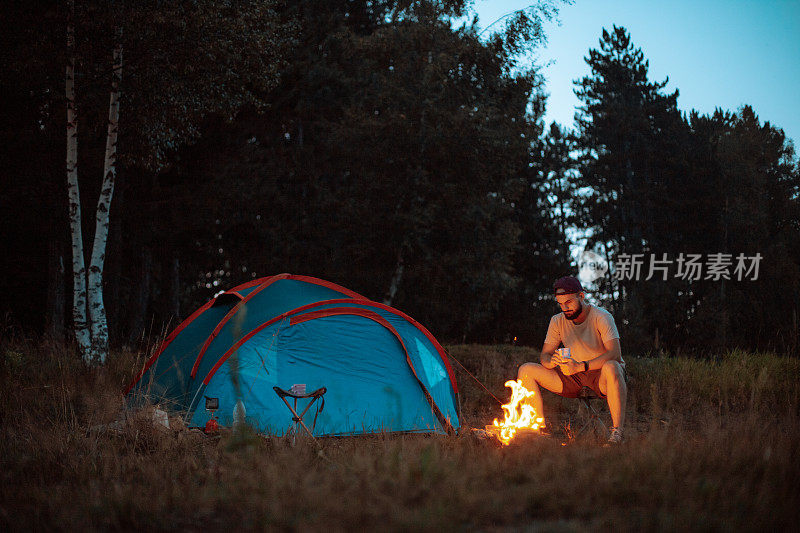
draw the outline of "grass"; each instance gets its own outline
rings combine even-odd
[[[87,371],[69,348],[34,342],[13,342],[0,346],[0,489],[0,527],[7,530],[208,529],[328,530],[341,531],[354,529],[531,531],[793,529],[800,520],[800,387],[800,359],[733,351],[714,360],[626,357],[631,380],[626,443],[617,448],[603,448],[588,440],[564,444],[558,439],[533,438],[504,447],[465,433],[457,437],[380,435],[364,438],[322,439],[323,451],[302,440],[294,447],[282,439],[267,440],[247,433],[211,439],[190,430],[160,431],[144,415],[131,417],[121,431],[91,428],[117,419],[122,406],[118,391],[129,379],[139,353],[114,353],[105,368]],[[510,346],[452,346],[449,351],[504,401],[509,396],[504,381],[515,376],[517,365],[535,358],[535,350]],[[482,427],[501,414],[498,404],[455,364],[461,390],[464,426]],[[546,394],[546,414],[565,425],[575,418],[575,402]]]

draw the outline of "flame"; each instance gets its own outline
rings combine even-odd
[[[544,426],[544,418],[540,416],[536,412],[534,407],[529,403],[520,403],[525,400],[531,398],[535,395],[535,391],[528,391],[522,384],[520,380],[509,380],[504,385],[512,389],[512,395],[509,403],[502,405],[502,409],[505,411],[505,420],[499,423],[496,418],[491,427],[495,430],[497,437],[504,445],[508,445],[519,429],[524,428],[538,430]]]

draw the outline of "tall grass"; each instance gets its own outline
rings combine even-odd
[[[563,439],[532,438],[503,447],[465,432],[456,437],[378,435],[373,437],[322,439],[322,450],[301,439],[294,448],[287,440],[226,433],[215,439],[187,429],[164,431],[155,428],[146,415],[130,416],[120,430],[98,427],[118,419],[123,407],[118,393],[144,355],[133,352],[114,353],[105,368],[87,371],[69,348],[57,345],[17,342],[0,347],[0,452],[1,470],[0,527],[15,530],[42,529],[207,529],[350,530],[356,528],[402,530],[652,530],[791,529],[800,520],[800,462],[796,457],[800,434],[800,361],[767,354],[727,353],[714,360],[626,357],[631,381],[627,441],[618,448],[603,448],[588,439],[562,444]],[[502,401],[508,397],[502,383],[515,376],[517,365],[536,356],[533,350],[508,346],[453,346],[450,351]],[[462,371],[456,370],[461,388],[464,425],[480,427],[502,414],[497,403]],[[545,400],[547,414],[565,425],[575,418],[575,402],[547,394]]]

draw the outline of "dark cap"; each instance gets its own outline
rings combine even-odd
[[[554,292],[556,294],[569,294],[581,292],[585,292],[579,280],[572,276],[566,276],[556,280],[553,286]]]

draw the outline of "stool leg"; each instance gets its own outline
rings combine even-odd
[[[585,406],[587,410],[587,414],[589,417],[587,421],[583,425],[579,431],[575,435],[576,440],[588,427],[592,424],[591,407],[587,399],[580,399],[581,404]],[[579,405],[578,412],[580,412],[580,403]]]
[[[292,440],[292,446],[296,445],[297,434],[298,434],[300,429],[299,424],[299,419],[294,424]],[[297,410],[297,403],[298,399],[294,397],[293,402],[294,406],[293,413],[295,418],[298,419]]]
[[[588,418],[579,431],[575,434],[575,438],[577,438],[587,430],[591,426],[595,438],[599,437],[601,432],[604,438],[608,438],[608,431],[606,425],[602,420],[598,411],[592,405],[590,400],[585,398],[580,398],[581,403],[586,409]],[[579,406],[579,412],[580,410],[580,404]]]
[[[596,437],[601,437],[605,439],[609,437],[607,428],[605,424],[602,420],[600,414],[594,407],[590,405],[591,413],[591,419],[593,426],[593,430]]]
[[[297,398],[292,399],[294,406],[290,405],[288,401],[284,397],[280,397],[292,414],[294,423],[291,430],[292,432],[292,446],[296,444],[297,435],[302,427],[317,446],[321,448],[320,444],[314,436],[312,431],[307,427],[302,418],[309,409],[313,401],[305,409],[302,414],[298,414],[297,409]]]

